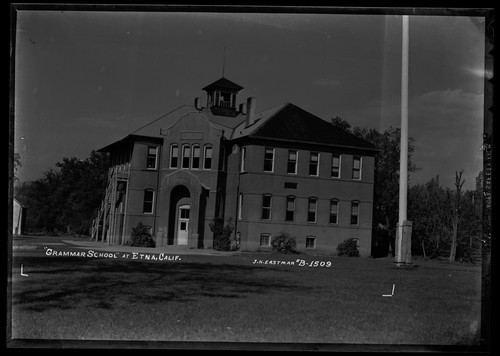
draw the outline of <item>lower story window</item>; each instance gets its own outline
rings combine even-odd
[[[308,236],[307,238],[306,236],[306,245],[305,247],[310,249],[314,249],[316,246],[316,237],[312,236]]]
[[[270,234],[261,234],[260,237],[260,246],[270,246],[270,240],[271,242]]]
[[[143,207],[143,213],[147,214],[151,214],[153,213],[154,199],[154,190],[148,189],[147,188],[144,192]]]

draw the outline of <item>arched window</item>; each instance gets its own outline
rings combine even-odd
[[[177,168],[178,166],[179,149],[177,144],[172,144],[170,147],[170,168]]]
[[[200,162],[201,150],[199,145],[193,145],[192,148],[192,169],[199,169],[200,167]]]
[[[337,199],[331,199],[330,202],[330,208],[329,223],[332,224],[337,224],[338,222],[338,216],[339,200]]]
[[[204,148],[204,160],[203,169],[207,169],[207,170],[211,169],[212,165],[212,147],[208,145],[207,144]]]
[[[315,223],[316,221],[317,200],[317,198],[311,196],[308,200],[308,216],[307,221],[311,223]]]
[[[190,145],[183,145],[182,148],[182,164],[181,168],[187,169],[190,167],[191,149]]]

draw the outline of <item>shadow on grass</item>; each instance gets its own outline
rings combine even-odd
[[[278,278],[279,273],[283,275],[290,272],[286,270],[279,271],[261,267],[230,264],[211,263],[205,261],[185,263],[175,262],[155,263],[136,261],[94,259],[56,258],[44,257],[26,257],[22,259],[24,264],[30,266],[32,278],[28,284],[25,279],[13,284],[13,305],[29,311],[41,312],[53,309],[72,309],[86,307],[108,310],[121,309],[125,306],[135,304],[149,304],[175,302],[192,302],[202,298],[245,298],[251,295],[266,293],[271,290],[304,292],[310,288]]]

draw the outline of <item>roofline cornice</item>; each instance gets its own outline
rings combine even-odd
[[[320,147],[331,147],[342,148],[372,152],[375,154],[381,150],[377,148],[370,148],[357,146],[345,145],[335,144],[323,143],[310,141],[288,140],[290,139],[275,138],[262,136],[252,135],[248,135],[246,136],[234,139],[234,141],[246,139],[253,139],[267,141],[271,141],[269,142],[275,141],[287,143],[295,143]]]

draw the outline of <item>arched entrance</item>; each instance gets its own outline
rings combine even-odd
[[[172,189],[170,196],[168,234],[167,245],[187,245],[188,241],[190,228],[191,204],[191,199],[189,189],[182,185],[179,185]]]

